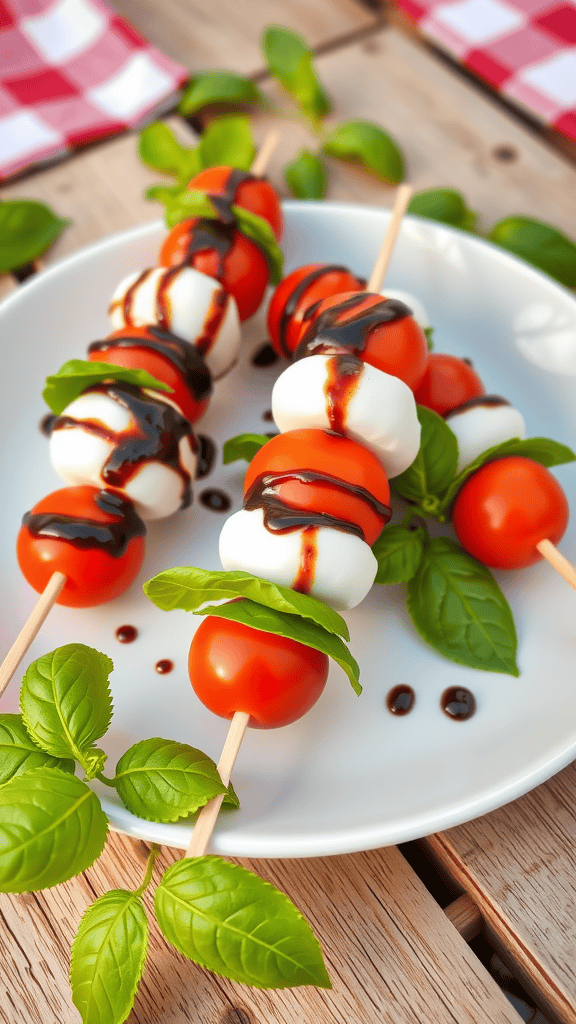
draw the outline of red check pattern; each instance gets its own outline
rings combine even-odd
[[[64,155],[74,148],[132,127],[154,112],[168,108],[187,76],[185,69],[164,57],[100,0],[0,0],[0,180],[5,179],[36,163],[53,160]]]
[[[554,4],[540,0],[405,0],[398,0],[400,8],[433,41],[451,53],[468,69],[541,120],[576,141],[576,0],[560,0]]]

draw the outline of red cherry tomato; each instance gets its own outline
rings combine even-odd
[[[237,710],[250,714],[250,726],[258,728],[274,728],[290,724],[305,714],[315,703],[321,695],[327,680],[329,664],[325,654],[288,638],[257,630],[236,621],[206,616],[194,636],[189,652],[189,676],[195,693],[210,711],[229,720]]]
[[[427,366],[423,377],[415,391],[415,398],[418,403],[435,411],[442,416],[470,400],[484,394],[485,389],[481,380],[469,363],[454,356],[442,353],[433,353],[429,355]]]
[[[252,315],[260,306],[269,281],[269,265],[264,253],[257,245],[235,229],[228,230],[214,222],[215,227],[207,229],[206,246],[189,256],[189,246],[198,218],[192,218],[181,222],[170,231],[160,251],[159,261],[161,266],[175,266],[184,263],[218,280],[237,303],[240,320],[244,321]],[[210,237],[211,230],[219,234],[212,245]],[[216,245],[222,244],[222,252],[218,251]]]
[[[119,329],[109,335],[110,347],[96,350],[88,353],[89,360],[130,368],[142,369],[172,388],[172,392],[165,393],[168,400],[176,403],[185,417],[193,424],[207,411],[210,397],[198,401],[194,396],[181,373],[171,360],[160,353],[145,347],[114,345],[114,339],[140,337],[157,343],[158,339],[151,335],[147,327],[130,327]]]
[[[413,390],[418,386],[424,374],[429,356],[426,336],[411,315],[373,327],[369,332],[363,349],[355,352],[362,360],[389,374],[400,378]],[[326,298],[303,319],[300,335],[300,341],[323,312],[352,298],[356,293],[346,292]],[[345,310],[337,316],[336,324],[344,324],[384,300],[381,295],[366,293],[366,298],[352,309]]]
[[[270,224],[277,240],[281,238],[283,230],[283,218],[280,200],[273,186],[265,178],[255,178],[241,182],[236,188],[232,199],[233,203],[261,217]],[[219,196],[229,192],[229,179],[235,168],[224,166],[214,166],[203,170],[189,182],[188,188],[203,190],[212,195]]]
[[[525,568],[543,558],[535,545],[545,538],[556,544],[564,534],[568,522],[569,512],[567,499],[556,478],[543,466],[525,457],[509,456],[487,463],[469,477],[458,494],[454,504],[452,516],[454,528],[462,546],[479,561],[490,566],[503,569]]]
[[[307,309],[328,296],[362,289],[365,283],[354,276],[351,272],[335,268],[328,264],[315,263],[298,268],[281,281],[273,294],[268,311],[267,325],[272,346],[279,355],[290,356],[295,350],[300,339],[302,322]]]
[[[124,551],[117,557],[90,540],[84,541],[91,546],[78,546],[83,542],[64,539],[54,536],[35,536],[27,524],[21,527],[17,540],[17,559],[23,575],[35,590],[42,592],[54,571],[62,572],[68,578],[57,600],[59,604],[74,607],[92,607],[114,599],[124,592],[132,583],[140,570],[144,557],[144,525],[128,502],[114,492],[102,491],[90,486],[78,486],[55,491],[36,504],[29,515],[51,514],[89,522],[101,527],[107,525],[117,526],[116,533],[129,538]],[[106,510],[106,495],[111,503],[108,507],[126,508],[127,516]],[[103,495],[105,508],[98,503],[98,497]]]
[[[377,509],[388,505],[390,494],[387,478],[380,462],[374,454],[356,441],[327,431],[312,429],[300,429],[277,435],[258,451],[249,466],[245,481],[245,495],[260,476],[295,473],[292,478],[271,486],[282,503],[299,510],[324,513],[360,528],[367,544],[372,545],[380,534],[389,516],[388,512]],[[297,473],[307,471],[321,475],[319,480],[305,481],[297,478]],[[366,497],[359,495],[355,488],[360,488],[367,492]],[[335,478],[333,483],[321,476]]]

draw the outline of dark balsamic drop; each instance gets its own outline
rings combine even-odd
[[[155,671],[159,674],[166,674],[170,673],[174,669],[174,665],[172,661],[168,659],[162,659],[157,662],[155,666]]]
[[[476,700],[472,692],[466,688],[462,687],[451,687],[444,691],[442,695],[441,702],[442,709],[451,718],[458,720],[465,720],[471,718],[474,714],[476,710]]]
[[[206,508],[212,511],[219,512],[227,512],[231,506],[231,500],[225,492],[215,488],[205,490],[200,493],[199,498],[200,503]]]
[[[115,636],[118,641],[124,644],[131,643],[138,637],[138,631],[133,625],[122,625],[116,629]]]
[[[389,691],[386,700],[388,709],[393,715],[402,716],[408,714],[414,706],[415,702],[415,693],[411,686],[405,685],[398,685]]]
[[[39,426],[40,432],[47,437],[51,437],[53,421],[57,418],[53,413],[47,413],[41,420]]]
[[[200,479],[208,475],[213,467],[214,462],[216,455],[216,445],[210,437],[198,433],[197,437],[199,448],[197,456],[197,461],[196,478]]]
[[[273,420],[273,414],[271,409],[268,409],[263,412],[262,416],[262,420],[266,422],[272,422]]]
[[[261,368],[270,366],[274,364],[279,360],[279,356],[267,341],[255,354],[252,359],[252,365]]]

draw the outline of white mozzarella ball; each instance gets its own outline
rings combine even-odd
[[[87,392],[72,402],[55,421],[50,440],[50,458],[53,468],[71,486],[88,484],[102,488],[112,487],[128,496],[134,503],[138,514],[147,521],[171,515],[182,507],[186,486],[195,476],[197,459],[193,436],[190,432],[180,438],[178,445],[178,469],[155,459],[136,461],[121,485],[108,481],[103,474],[108,461],[118,449],[132,438],[143,436],[136,420],[125,406],[108,394],[97,392]]]
[[[421,430],[413,394],[410,388],[398,378],[358,360],[357,374],[349,400],[342,402],[342,418],[345,434],[367,446],[380,460],[388,477],[393,477],[403,472],[415,459],[419,449]],[[332,404],[330,385],[337,375],[338,356],[318,354],[309,356],[291,364],[277,380],[272,393],[272,411],[274,420],[281,432],[304,428],[333,429]],[[350,357],[344,356],[350,366]]]
[[[304,528],[283,532],[269,530],[265,525],[263,509],[251,511],[242,510],[234,514],[226,521],[220,535],[219,553],[223,569],[246,571],[275,583],[290,587],[294,584],[303,560],[303,547],[307,541]],[[377,570],[377,561],[370,547],[356,535],[327,527],[319,527],[314,529],[317,555],[310,594],[335,609],[343,610],[355,607],[364,599],[373,584]]]
[[[235,362],[241,338],[236,301],[226,293],[218,281],[192,268],[184,267],[158,267],[131,274],[121,282],[112,297],[109,312],[114,329],[158,325],[199,348],[212,375],[217,378],[223,375]]]
[[[446,421],[458,440],[459,457],[457,471],[459,472],[469,465],[486,450],[513,438],[526,438],[526,428],[524,418],[518,410],[502,400],[495,401],[491,396],[482,396],[465,404],[461,410],[456,409],[445,417]]]
[[[423,330],[431,326],[430,318],[424,306],[420,300],[410,293],[403,290],[385,288],[382,294],[387,298],[396,299],[402,302],[410,308],[412,312],[412,316]]]

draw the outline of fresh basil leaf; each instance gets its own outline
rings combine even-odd
[[[173,204],[174,200],[184,191],[180,183],[172,186],[158,184],[147,187],[144,192],[144,196],[147,200],[160,202],[167,208]]]
[[[451,505],[466,479],[487,462],[510,455],[523,456],[541,464],[547,468],[571,462],[576,460],[576,454],[569,447],[554,440],[542,437],[535,437],[524,439],[517,438],[508,440],[487,450],[480,455],[454,478],[441,502],[441,510],[446,511]]]
[[[74,773],[75,767],[74,761],[69,759],[55,758],[45,752],[34,743],[27,731],[20,715],[16,714],[0,714],[0,787],[13,778],[39,767],[53,767],[67,773]]]
[[[177,108],[180,115],[189,116],[208,105],[223,103],[262,103],[262,94],[255,84],[250,79],[236,73],[219,71],[203,72],[193,77],[185,89]]]
[[[394,584],[407,582],[413,578],[421,562],[426,536],[426,530],[421,527],[414,529],[404,525],[394,525],[385,528],[373,546],[372,550],[378,561],[378,571],[374,583],[383,584]]]
[[[427,340],[428,351],[430,352],[434,350],[434,344],[433,340],[434,328],[430,327],[424,327],[423,330]]]
[[[60,415],[68,405],[90,386],[101,383],[106,380],[120,381],[137,386],[165,392],[173,392],[170,386],[158,380],[145,370],[118,366],[107,363],[95,361],[72,359],[63,364],[57,373],[46,378],[46,385],[43,392],[44,400],[56,415]]]
[[[458,191],[448,188],[434,188],[413,194],[409,202],[406,212],[451,225],[469,231],[473,231],[478,215],[468,207],[464,196]]]
[[[178,193],[173,199],[166,198],[165,203],[166,207],[165,220],[167,227],[171,228],[186,219],[196,217],[212,219],[218,219],[218,214],[206,192],[195,189],[187,189]]]
[[[332,109],[330,100],[318,79],[314,64],[314,54],[304,38],[296,33],[282,26],[272,25],[266,28],[261,39],[262,51],[270,73],[296,101],[301,110],[316,123]]]
[[[125,752],[118,762],[113,782],[122,801],[133,814],[151,821],[172,822],[193,813],[214,797],[226,792],[226,787],[222,784],[215,763],[199,750],[188,745],[158,738],[152,738],[136,743]]]
[[[370,171],[389,184],[397,184],[402,181],[405,175],[405,164],[403,155],[397,143],[378,125],[372,122],[361,120],[354,120],[340,123],[328,138],[323,147],[323,152],[328,155],[342,159],[356,158]]]
[[[13,778],[0,789],[0,892],[25,892],[54,886],[82,872],[100,856],[106,841],[108,822],[96,796],[85,783],[76,777],[53,768],[42,767]]]
[[[200,155],[205,167],[227,165],[246,170],[251,166],[255,155],[255,148],[249,121],[246,117],[238,115],[217,118],[210,122],[201,137],[199,147]]]
[[[239,809],[240,805],[240,802],[238,797],[231,782],[230,782],[226,791],[222,804],[222,808],[235,809]]]
[[[284,179],[291,193],[298,198],[308,200],[320,200],[326,195],[328,178],[326,164],[314,153],[305,149],[301,149],[296,158],[284,167]]]
[[[242,571],[209,570],[193,567],[176,567],[163,571],[143,585],[144,592],[154,604],[164,610],[181,609],[199,614],[211,613],[215,606],[239,597],[244,597],[267,608],[309,620],[331,633],[350,639],[346,622],[338,613],[317,599]]]
[[[494,226],[488,237],[492,241],[542,270],[567,287],[576,288],[576,243],[551,225],[526,217],[510,217],[502,220]]]
[[[230,208],[236,219],[238,229],[247,237],[255,242],[263,251],[269,265],[271,283],[275,285],[282,279],[284,258],[283,253],[279,246],[269,223],[259,216],[233,203]]]
[[[142,130],[139,136],[139,154],[141,159],[145,164],[153,169],[169,175],[180,177],[186,166],[188,149],[181,144],[172,130],[165,122],[159,121],[149,125]]]
[[[417,413],[422,428],[420,449],[416,458],[409,468],[393,479],[393,487],[403,497],[417,504],[422,511],[428,514],[436,514],[440,503],[439,499],[444,493],[456,474],[458,454],[458,448],[455,436],[441,416],[424,406],[417,406]]]
[[[136,893],[118,889],[107,892],[93,903],[82,916],[71,950],[70,979],[73,1003],[80,1012],[83,1024],[123,1024],[130,1013],[143,971],[147,955],[149,928],[147,918],[140,897]]]
[[[231,438],[224,443],[223,448],[223,464],[229,464],[239,460],[244,460],[249,463],[251,462],[257,452],[267,443],[269,439],[266,435],[251,433],[245,433]]]
[[[73,757],[88,770],[85,755],[90,755],[94,742],[106,733],[112,717],[112,703],[108,680],[114,664],[107,656],[81,644],[69,644],[39,658],[28,667],[22,683],[20,700],[23,722],[34,742],[48,753],[56,757]]]
[[[46,204],[31,200],[15,199],[0,202],[0,275],[29,263],[42,255],[56,240],[71,220],[59,218]]]
[[[259,988],[282,988],[306,985],[329,988],[330,984],[319,945],[308,924],[288,897],[267,882],[242,867],[214,855],[179,860],[168,868],[155,892],[155,910],[160,927],[168,941],[191,960],[224,977]]]
[[[511,610],[502,592],[489,570],[470,556],[451,540],[443,537],[435,537],[426,546],[419,569],[407,587],[407,606],[415,626],[424,639],[440,653],[455,662],[477,669],[519,675],[516,663],[517,638]]]

